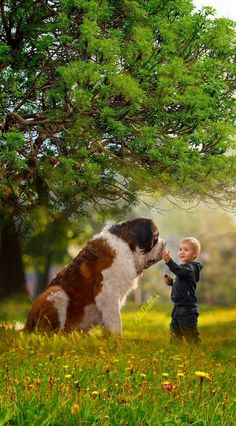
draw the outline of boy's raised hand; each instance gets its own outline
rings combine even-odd
[[[170,255],[169,251],[165,248],[163,251],[162,255],[162,259],[165,263],[169,262],[170,258],[171,258]]]

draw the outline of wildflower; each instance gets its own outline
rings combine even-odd
[[[71,376],[71,374],[67,374],[66,373],[65,378],[70,378]]]
[[[135,363],[131,362],[130,367],[130,374],[133,374],[134,368],[134,364]]]
[[[210,376],[209,373],[204,372],[200,371],[196,371],[194,374],[198,377],[199,377],[200,381],[200,387],[199,400],[201,397],[202,391],[202,387],[204,378],[208,378],[209,380]]]
[[[77,414],[80,410],[80,406],[77,404],[73,404],[71,408],[71,413],[73,414]]]
[[[182,377],[186,375],[185,372],[184,372],[180,370],[177,372],[177,377]]]
[[[141,372],[140,377],[141,377],[145,378],[146,376],[146,374],[142,373]]]
[[[168,377],[170,375],[167,373],[162,373],[163,378],[164,377]]]
[[[178,385],[173,385],[172,387],[172,391],[173,393],[177,391]]]
[[[105,368],[105,372],[108,374],[110,371],[109,365],[106,365]]]
[[[13,324],[9,323],[3,323],[3,328],[5,328],[5,330],[9,330],[13,329]]]
[[[194,373],[197,377],[202,378],[210,378],[210,377],[209,373],[204,372],[200,371],[197,371]]]
[[[172,386],[169,382],[168,384],[165,384],[164,387],[166,390],[172,390]]]

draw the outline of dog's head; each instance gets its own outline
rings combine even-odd
[[[132,220],[111,226],[109,231],[122,239],[127,242],[130,248],[134,253],[138,273],[142,272],[143,269],[147,269],[153,264],[161,260],[163,250],[165,246],[165,241],[159,237],[159,233],[158,229],[153,220],[146,218],[139,218]]]

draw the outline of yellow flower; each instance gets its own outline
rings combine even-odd
[[[204,372],[200,371],[196,371],[194,374],[198,377],[203,378],[210,378],[210,377],[209,373]]]
[[[108,364],[107,365],[106,364],[104,368],[106,373],[108,374],[110,372],[110,368]]]
[[[185,376],[185,373],[182,371],[178,371],[177,376],[177,377],[181,377]]]
[[[73,414],[77,414],[80,410],[80,406],[77,404],[73,404],[71,408],[71,413]]]
[[[168,377],[170,375],[167,373],[162,373],[163,378],[164,377]]]
[[[5,329],[6,330],[13,329],[13,324],[9,323],[3,323],[3,325],[2,325]]]
[[[65,378],[70,378],[71,376],[71,374],[67,374],[66,373]]]
[[[172,387],[172,391],[175,392],[177,391],[178,387],[178,385],[173,385]]]

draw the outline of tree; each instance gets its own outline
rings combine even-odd
[[[2,0],[1,6],[0,52],[1,122],[2,135],[0,149],[0,208],[2,232],[9,233],[10,221],[19,229],[36,207],[43,206],[49,211],[49,222],[64,221],[74,214],[84,215],[89,209],[115,212],[121,210],[135,202],[137,192],[155,190],[162,194],[179,194],[186,199],[194,196],[202,199],[213,198],[220,203],[233,204],[235,197],[235,156],[226,154],[233,145],[231,137],[233,131],[235,75],[233,60],[235,50],[233,44],[234,30],[232,21],[225,19],[212,19],[212,9],[206,8],[201,12],[194,12],[191,0],[150,1],[104,0],[24,0]],[[1,238],[1,247],[5,252],[4,241]],[[14,243],[7,257],[14,251]]]

